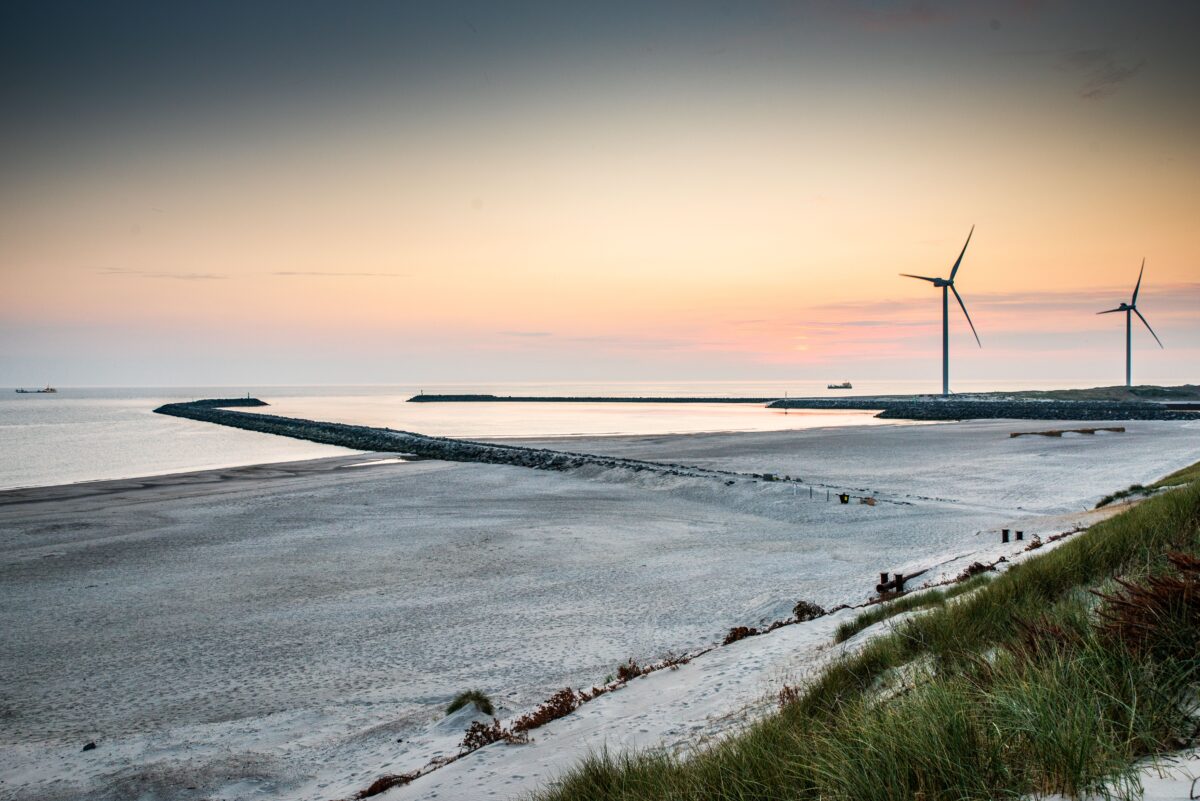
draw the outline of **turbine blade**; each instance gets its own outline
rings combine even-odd
[[[1145,259],[1144,258],[1139,273],[1139,277],[1137,281],[1130,305],[1136,305],[1136,303],[1144,270]]]
[[[910,277],[921,280],[927,281],[935,284],[937,279],[929,277],[922,276],[910,274],[900,274],[901,276],[906,277]]]
[[[1163,344],[1139,310],[1133,309],[1135,314],[1139,317],[1155,339],[1161,347],[1159,348],[1164,348]]]
[[[1098,312],[1096,313],[1099,314],[1105,314],[1118,312],[1123,311],[1122,309],[1118,308],[1114,308],[1114,309]]]
[[[957,300],[966,318],[977,341],[978,346],[981,347],[981,342],[965,306],[965,304],[956,289],[952,284],[950,288]]]
[[[967,239],[961,252],[953,267],[948,280],[952,283],[958,270],[968,245],[975,226],[973,224],[967,238]]]

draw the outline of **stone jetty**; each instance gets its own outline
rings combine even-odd
[[[774,401],[767,408],[788,409],[879,410],[878,418],[930,421],[944,421],[982,419],[1022,419],[1088,421],[1131,420],[1200,420],[1200,414],[1153,402],[1047,400],[1001,398],[955,397],[892,397],[879,396],[850,398],[800,398]]]
[[[636,472],[651,471],[657,474],[733,480],[737,478],[758,479],[763,476],[689,466],[512,445],[503,445],[431,436],[397,430],[235,411],[233,407],[260,407],[268,404],[256,398],[212,399],[166,404],[155,409],[156,413],[206,422],[257,432],[273,434],[365,451],[395,452],[422,458],[450,461],[511,465],[544,470],[566,470],[592,465],[608,468],[623,468]]]
[[[422,394],[408,398],[408,402],[417,403],[461,403],[466,402],[489,403],[641,403],[668,404],[768,404],[778,398],[772,397],[729,397],[707,396],[692,397],[674,396],[627,397],[615,396],[500,396],[492,394]]]

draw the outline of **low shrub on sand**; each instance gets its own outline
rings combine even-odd
[[[627,682],[643,674],[647,671],[642,667],[631,657],[627,662],[618,666],[617,671],[616,680],[620,682]]]
[[[823,616],[827,613],[824,608],[816,604],[806,600],[801,600],[793,607],[793,616],[797,622],[806,622]]]
[[[553,720],[566,716],[576,709],[581,702],[579,695],[572,689],[568,687],[559,691],[535,710],[520,717],[513,723],[512,730],[518,733],[525,732],[540,727]]]
[[[453,699],[446,709],[446,715],[452,714],[471,703],[482,713],[488,715],[494,715],[495,713],[493,705],[489,697],[480,690],[469,690],[461,693]]]
[[[354,801],[359,801],[379,795],[395,787],[407,785],[420,776],[419,771],[405,774],[388,774],[381,776],[370,785],[353,796]]]
[[[1096,504],[1096,508],[1101,508],[1114,502],[1139,495],[1143,495],[1150,491],[1141,484],[1134,484],[1127,488],[1105,496]]]
[[[479,721],[473,721],[468,728],[461,745],[464,750],[468,752],[473,751],[496,742],[505,742],[511,744],[522,744],[530,742],[527,734],[513,731],[502,727],[498,719],[494,718],[490,724],[486,724]]]
[[[723,640],[722,645],[729,645],[740,640],[755,636],[761,633],[756,627],[738,626],[730,629]]]

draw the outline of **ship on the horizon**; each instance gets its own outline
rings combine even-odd
[[[850,381],[845,381],[838,384],[831,384],[827,385],[827,389],[853,389],[852,385]]]
[[[46,387],[39,389],[31,389],[17,388],[15,393],[28,394],[53,394],[57,393],[57,389],[47,384]]]

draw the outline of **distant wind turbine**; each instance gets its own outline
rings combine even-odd
[[[1131,363],[1131,313],[1138,316],[1158,343],[1160,348],[1164,347],[1146,319],[1136,307],[1137,299],[1144,271],[1145,259],[1143,259],[1137,282],[1131,299],[1129,303],[1122,302],[1117,308],[1096,313],[1105,314],[1125,311],[1126,317],[1126,387],[1132,386]]]
[[[946,279],[907,274],[900,275],[927,281],[942,289],[942,307],[943,381],[943,395],[949,395],[949,351],[948,300],[949,292],[953,293],[963,312],[980,347],[981,343],[964,303],[954,284],[955,277],[961,265],[962,260],[974,229],[973,225],[960,255],[954,264],[950,276]]]

